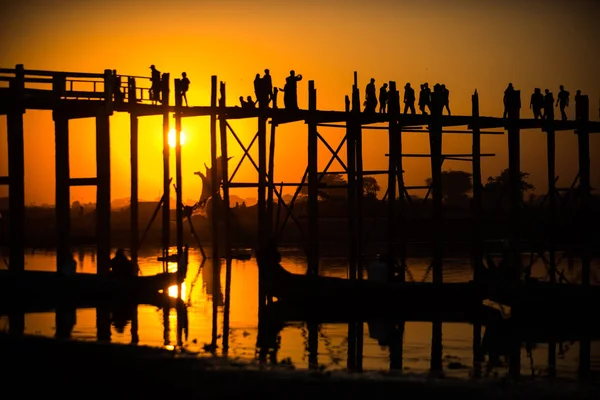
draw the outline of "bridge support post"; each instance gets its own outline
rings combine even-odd
[[[101,275],[105,275],[109,273],[110,254],[111,256],[110,247],[111,192],[110,183],[111,185],[110,157],[110,139],[109,116],[104,108],[97,111],[96,120],[96,155],[97,173],[96,218],[97,254],[97,273]]]
[[[139,234],[139,209],[138,186],[138,116],[134,113],[130,113],[130,168],[131,172],[130,215],[130,249],[131,261],[135,264],[137,264],[138,258]]]
[[[69,257],[70,247],[70,186],[69,182],[70,176],[69,153],[69,122],[68,117],[56,109],[53,114],[55,127],[55,162],[56,174],[55,208],[56,224],[57,252],[57,269],[60,273]]]
[[[579,162],[579,190],[580,194],[579,221],[581,253],[582,277],[581,283],[585,291],[590,285],[590,256],[591,238],[592,232],[590,222],[591,202],[590,173],[589,127],[588,129],[589,113],[589,99],[587,95],[581,95],[576,98],[576,112]],[[588,378],[590,369],[590,362],[591,342],[588,337],[584,337],[580,342],[579,367],[579,375],[583,378]]]
[[[185,267],[182,263],[184,260],[182,256],[183,254],[183,213],[182,182],[182,166],[181,143],[181,130],[182,104],[181,83],[181,79],[175,79],[174,83],[175,95],[175,153],[176,175],[176,224],[177,260],[177,266],[178,278],[180,280],[185,278],[182,273]]]
[[[510,204],[509,211],[509,258],[508,262],[512,282],[519,282],[521,277],[521,240],[520,236],[521,222],[520,216],[521,212],[522,193],[521,186],[520,153],[520,130],[519,125],[521,102],[520,91],[516,90],[508,93],[506,106],[507,110],[508,145],[509,157],[509,198]],[[509,373],[515,376],[520,376],[520,342],[513,343],[510,356]]]
[[[170,157],[169,134],[170,129],[169,112],[169,83],[170,75],[167,73],[163,73],[161,79],[161,93],[162,105],[164,109],[163,114],[163,196],[164,202],[162,206],[162,254],[164,258],[166,260],[169,254],[170,238],[170,184],[171,180],[170,175]],[[167,265],[166,261],[163,264],[163,272],[167,272]]]
[[[318,182],[318,139],[315,115],[316,107],[316,91],[313,80],[309,82],[309,110],[310,114],[308,126],[308,233],[308,246],[309,250],[308,259],[308,269],[307,273],[311,275],[318,275],[319,266],[318,210],[318,192],[317,188]]]
[[[24,271],[24,253],[25,199],[24,154],[23,119],[23,115],[25,111],[23,103],[24,79],[24,65],[17,65],[15,69],[15,78],[10,83],[10,89],[15,100],[7,116],[8,162],[9,178],[8,176],[9,190],[9,268],[13,271]]]

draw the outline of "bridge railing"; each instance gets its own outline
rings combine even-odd
[[[93,100],[105,100],[106,93],[112,93],[113,101],[117,103],[121,102],[149,104],[153,102],[153,92],[150,77],[127,75],[118,75],[114,69],[111,75],[107,75],[100,73],[87,73],[32,70],[25,70],[21,68],[0,68],[0,88],[8,88],[11,83],[22,77],[25,93],[31,95],[41,95],[45,92],[53,93],[55,97],[62,99]],[[160,98],[161,87],[158,87],[158,98]],[[110,85],[112,90],[107,90],[106,85]]]

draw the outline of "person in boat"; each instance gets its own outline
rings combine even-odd
[[[63,275],[67,276],[71,276],[77,273],[76,272],[77,263],[74,257],[73,253],[69,253],[68,257],[63,261],[60,267],[60,271]]]
[[[139,269],[132,261],[127,258],[123,249],[118,249],[115,254],[114,258],[110,262],[110,270],[112,275],[120,278],[125,277],[138,276]]]
[[[370,281],[384,282],[388,282],[390,278],[390,271],[388,257],[385,255],[377,255],[376,261],[369,265],[368,270],[368,275],[367,279]]]

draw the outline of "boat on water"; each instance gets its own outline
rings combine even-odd
[[[293,274],[286,270],[277,262],[272,262],[267,265],[263,262],[261,268],[266,267],[268,271],[265,275],[267,293],[275,298],[278,304],[273,309],[280,314],[294,315],[298,318],[310,317],[314,319],[365,320],[370,318],[396,316],[404,320],[474,321],[494,315],[498,318],[528,321],[551,319],[566,322],[589,318],[590,305],[600,303],[600,286],[585,286],[573,284],[554,284],[533,280],[509,284],[490,280],[478,283],[473,282],[445,283],[383,281],[379,279],[367,280],[353,280],[331,277]],[[506,307],[509,313],[505,314],[485,304],[492,302]]]
[[[79,307],[90,307],[104,305],[114,305],[132,302],[147,304],[162,304],[169,299],[164,290],[181,282],[177,273],[163,273],[155,275],[143,276],[117,277],[110,275],[105,276],[87,273],[79,273],[66,275],[50,271],[25,271],[17,272],[6,270],[0,270],[0,309],[24,309],[41,306],[53,308],[59,305],[71,305]]]
[[[230,252],[231,259],[235,260],[246,261],[250,260],[252,257],[253,249],[249,248],[241,248],[237,249],[231,249]],[[178,261],[179,257],[177,253],[171,254],[166,257],[161,256],[157,257],[157,261],[162,262],[171,262],[175,263]],[[226,258],[224,250],[221,254],[221,258]]]

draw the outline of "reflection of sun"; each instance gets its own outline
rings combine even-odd
[[[177,298],[178,292],[178,288],[175,284],[174,286],[170,286],[168,289],[168,295],[173,298]],[[186,291],[186,284],[184,281],[181,285],[181,298],[185,300],[187,294]]]
[[[170,147],[174,148],[176,145],[176,134],[175,130],[170,130],[168,136],[168,143]],[[180,139],[181,145],[185,145],[186,136],[183,130],[180,134]]]

